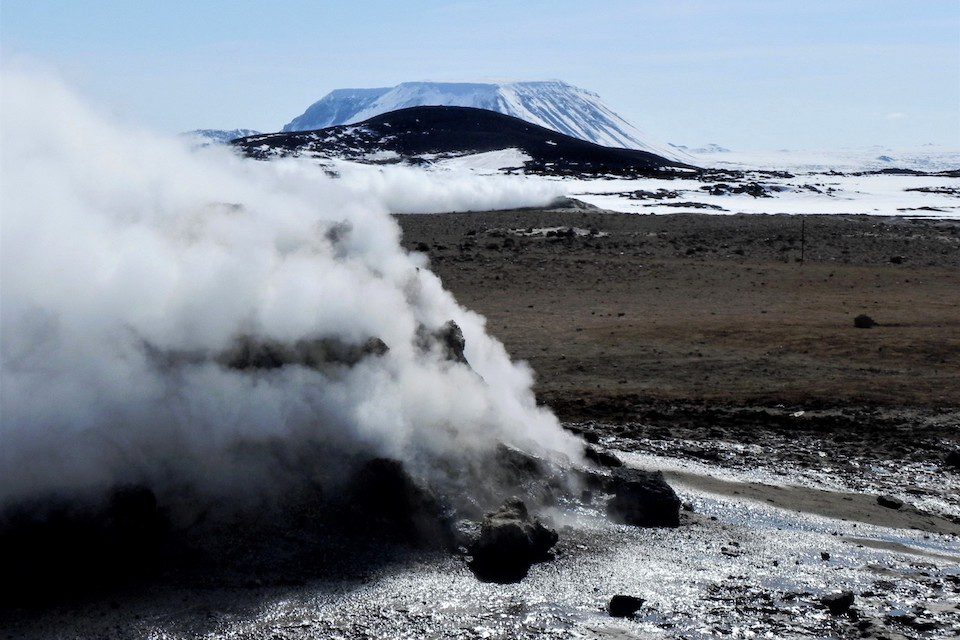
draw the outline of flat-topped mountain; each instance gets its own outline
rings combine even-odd
[[[286,125],[283,132],[314,130],[342,124],[353,124],[390,111],[419,106],[457,106],[478,108],[499,112],[574,137],[605,146],[629,148],[650,152],[681,162],[692,161],[683,151],[656,140],[627,121],[605,105],[597,94],[560,81],[539,81],[506,83],[465,83],[409,82],[390,87],[363,89],[339,89],[328,94]]]

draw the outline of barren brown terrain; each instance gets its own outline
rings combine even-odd
[[[960,223],[860,216],[716,216],[696,214],[649,216],[613,213],[573,206],[565,209],[398,216],[406,246],[428,253],[432,267],[462,304],[488,317],[490,331],[503,341],[513,357],[528,361],[536,372],[538,396],[569,414],[598,405],[674,402],[725,405],[905,407],[934,410],[960,407]],[[868,329],[854,328],[854,317],[867,313],[878,325]]]

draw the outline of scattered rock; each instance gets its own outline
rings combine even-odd
[[[828,561],[831,559],[831,555],[829,552],[823,551],[822,551],[820,555],[822,560],[824,561]]]
[[[890,257],[890,263],[895,264],[901,264],[905,261],[903,256],[896,255]]]
[[[614,495],[607,504],[607,514],[614,521],[641,527],[675,527],[679,525],[680,499],[664,479],[662,472],[648,472],[624,467],[616,470],[610,482]]]
[[[480,580],[501,583],[518,582],[524,578],[532,564],[548,559],[550,550],[559,539],[556,532],[530,516],[524,503],[519,498],[511,498],[498,510],[485,516],[481,524],[479,535],[469,551],[473,558],[470,567]]]
[[[608,607],[608,612],[611,617],[629,617],[633,615],[642,608],[645,601],[640,598],[627,595],[616,595],[611,598]]]
[[[890,496],[883,495],[885,496],[877,496],[877,504],[883,507],[891,509],[897,510],[903,507],[904,503],[903,501],[897,498]]]
[[[861,314],[854,318],[854,325],[856,328],[865,329],[873,328],[877,323],[869,316],[865,314]]]
[[[821,603],[834,615],[840,615],[846,613],[854,603],[854,594],[850,591],[842,591],[822,596]]]

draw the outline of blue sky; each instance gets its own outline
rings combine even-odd
[[[4,63],[22,57],[54,69],[95,103],[124,120],[171,132],[201,127],[276,130],[329,90],[345,87],[387,86],[410,80],[560,79],[598,92],[613,109],[660,140],[696,145],[713,142],[740,149],[811,148],[878,145],[913,146],[931,142],[960,148],[960,3],[956,0],[664,0],[427,2],[423,1],[204,1],[3,0],[0,10],[0,49]]]

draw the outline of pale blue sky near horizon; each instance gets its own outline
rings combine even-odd
[[[809,0],[793,2],[770,0],[579,1],[419,1],[357,0],[353,2],[219,0],[152,3],[128,1],[3,0],[0,10],[0,52],[4,64],[20,59],[52,69],[91,101],[122,120],[169,133],[198,128],[247,128],[275,131],[329,91],[338,88],[388,86],[414,80],[457,81],[560,79],[599,93],[610,107],[657,139],[687,145],[714,143],[741,149],[818,148],[881,146],[906,147],[932,143],[960,149],[960,0]]]

